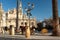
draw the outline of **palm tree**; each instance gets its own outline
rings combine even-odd
[[[53,35],[56,36],[58,35],[58,31],[59,23],[58,12],[57,1],[58,0],[52,0],[52,4],[53,12]]]

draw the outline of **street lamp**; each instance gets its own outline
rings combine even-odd
[[[30,17],[32,14],[31,15],[31,11],[34,7],[34,4],[30,4],[30,1],[28,4],[28,8],[25,7],[25,11],[27,12],[27,16],[29,17],[29,28],[27,25],[26,32],[26,38],[29,38],[30,36]]]
[[[28,3],[28,8],[25,8],[26,13],[27,11],[27,15],[29,18],[29,28],[30,26],[30,17],[32,14],[31,15],[31,11],[34,7],[34,4],[32,4]]]
[[[16,32],[18,32],[18,10],[19,0],[17,0],[17,6],[16,11],[17,9],[16,16]]]

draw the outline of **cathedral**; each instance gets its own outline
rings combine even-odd
[[[2,9],[3,11],[2,6],[2,4],[0,4],[0,13],[1,14],[0,17],[0,27],[2,27],[1,24],[1,20],[2,20],[2,24],[5,25],[3,27],[6,26],[9,28],[11,24],[12,25],[15,27],[16,27],[16,15],[17,11],[16,8],[14,8],[10,10],[8,10],[8,12],[1,11]],[[28,27],[29,25],[29,19],[27,15],[28,14],[23,13],[22,2],[23,1],[20,1],[18,11],[18,26],[20,29],[20,26],[25,26],[26,23],[27,25]],[[34,26],[37,27],[36,18],[34,17],[35,18],[30,18],[30,27]],[[2,12],[3,13],[1,13],[1,12]],[[2,15],[4,16],[1,16]]]
[[[18,27],[23,26],[25,26],[26,23],[28,27],[29,25],[29,19],[27,15],[23,13],[22,2],[20,0],[18,11]],[[9,10],[8,11],[6,14],[6,18],[7,16],[6,20],[6,24],[9,28],[10,25],[14,25],[12,26],[16,27],[16,11],[17,13],[16,8],[13,9]],[[30,26],[31,28],[34,24],[35,27],[37,27],[36,20],[36,18],[30,18]]]

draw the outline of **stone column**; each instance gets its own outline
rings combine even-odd
[[[12,25],[10,25],[10,35],[14,35],[15,33],[14,26]]]
[[[15,34],[15,30],[13,25],[12,30],[12,35],[14,35]]]
[[[53,31],[53,35],[56,36],[60,34],[58,34],[59,22],[58,11],[57,0],[52,0],[52,4],[53,14],[53,29],[54,27]]]

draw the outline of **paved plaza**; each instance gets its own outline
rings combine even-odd
[[[25,36],[26,35],[0,35],[0,40],[15,40],[22,39],[26,39]],[[47,36],[35,35],[31,35],[30,39],[37,39],[48,40],[60,40],[60,37],[58,36]]]

